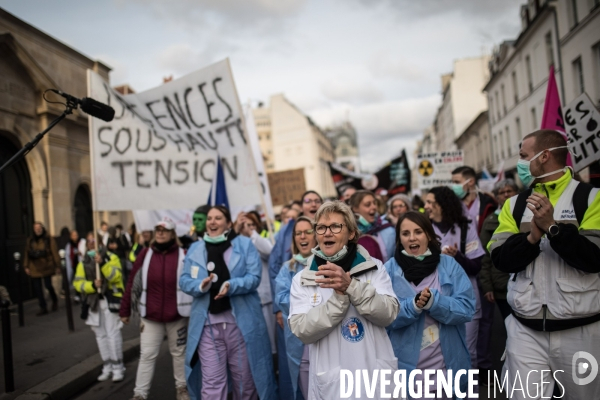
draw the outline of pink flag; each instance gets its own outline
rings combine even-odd
[[[540,129],[546,129],[555,130],[563,134],[566,140],[568,140],[565,130],[562,109],[554,72],[554,67],[553,64],[550,68],[543,114]],[[567,166],[573,166],[570,153],[567,156]]]

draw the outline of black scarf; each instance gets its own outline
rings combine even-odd
[[[153,246],[155,250],[161,253],[162,253],[170,249],[175,243],[175,239],[172,239],[168,241],[163,243],[154,242]]]
[[[333,263],[341,267],[345,272],[349,272],[356,257],[357,249],[357,244],[353,243],[347,243],[347,254],[341,259],[331,263]],[[314,259],[318,268],[318,266],[325,265],[328,261],[319,257],[317,254]]]
[[[436,269],[440,261],[440,250],[433,247],[429,248],[432,254],[432,255],[426,257],[421,261],[413,257],[407,256],[401,252],[405,249],[401,245],[397,245],[394,256],[395,260],[403,271],[406,280],[417,285],[425,278],[433,273]]]
[[[218,280],[212,283],[209,295],[210,295],[209,312],[213,314],[221,313],[231,309],[230,298],[227,296],[217,300],[213,298],[219,294],[222,284],[230,279],[230,274],[229,269],[224,260],[224,254],[227,249],[232,246],[231,241],[237,236],[234,230],[231,230],[227,237],[227,240],[223,242],[215,244],[206,242],[207,258],[207,264],[210,262],[214,263],[215,267],[213,271],[208,271],[209,277],[211,273],[217,274]]]

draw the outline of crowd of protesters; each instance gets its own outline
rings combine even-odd
[[[161,343],[166,335],[172,359],[177,399],[307,399],[332,399],[340,396],[340,369],[386,369],[454,371],[479,368],[479,385],[487,385],[492,364],[491,345],[495,303],[506,323],[508,338],[505,364],[509,390],[515,383],[515,374],[528,375],[527,389],[541,386],[526,373],[530,370],[575,371],[573,353],[580,350],[600,359],[600,266],[600,210],[598,190],[576,181],[566,163],[566,143],[560,134],[540,130],[524,137],[517,173],[526,190],[522,194],[512,178],[497,182],[490,194],[478,189],[476,172],[468,165],[452,171],[452,185],[431,188],[419,198],[346,188],[338,199],[325,199],[311,190],[282,208],[278,219],[269,229],[256,211],[234,215],[223,205],[197,207],[194,213],[192,230],[178,238],[173,221],[166,217],[150,231],[137,233],[103,223],[99,231],[80,239],[74,230],[65,244],[69,279],[82,301],[82,316],[95,333],[104,367],[98,380],[122,381],[124,374],[120,328],[136,314],[140,315],[140,354],[133,400],[147,399]],[[28,242],[24,265],[33,281],[42,314],[49,313],[42,286],[48,288],[54,311],[59,300],[48,279],[59,266],[56,243],[49,238],[41,222],[34,224],[34,235]],[[594,398],[600,391],[598,380],[583,386],[567,373],[539,375],[544,396],[561,394],[568,399]],[[417,379],[425,397],[445,398],[435,380]],[[467,376],[462,376],[453,390],[466,392]],[[510,394],[527,399],[529,390]]]

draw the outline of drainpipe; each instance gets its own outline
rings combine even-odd
[[[559,35],[559,28],[558,21],[557,12],[556,8],[557,4],[553,2],[555,4],[549,4],[553,14],[554,20],[555,29],[556,35],[555,33],[556,50],[558,57],[558,65],[560,72],[561,89],[561,93],[562,101],[566,104],[565,90],[564,79],[564,71],[562,65],[561,49]]]

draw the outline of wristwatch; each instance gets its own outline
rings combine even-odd
[[[559,233],[559,226],[555,223],[548,228],[547,237],[550,238],[554,237],[555,236]]]

